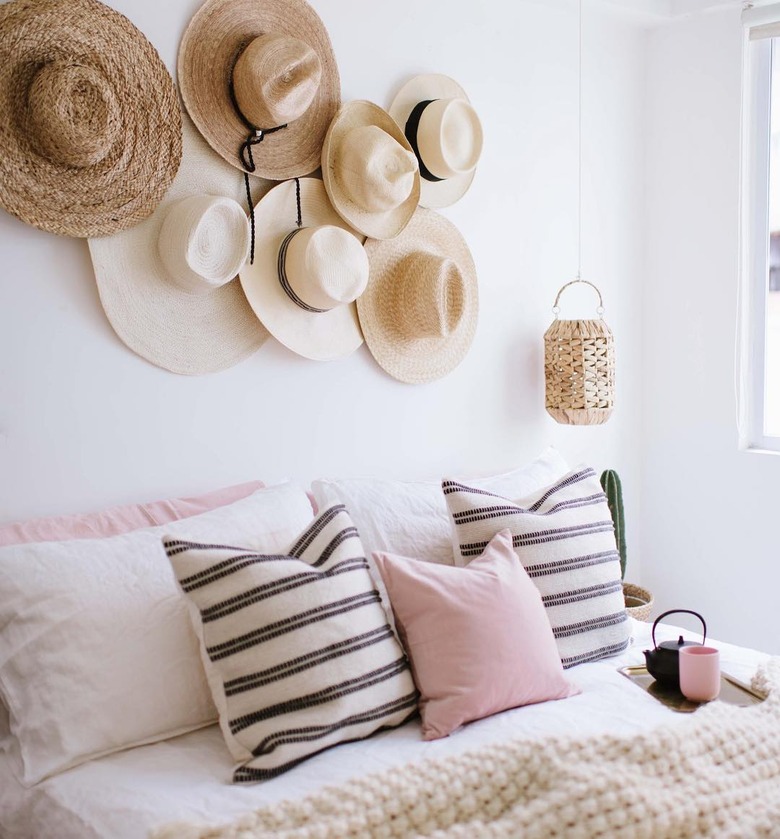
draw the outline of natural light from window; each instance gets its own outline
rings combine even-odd
[[[780,437],[780,38],[772,38],[772,59],[770,137],[769,220],[769,266],[767,282],[764,389],[764,434],[769,437]]]

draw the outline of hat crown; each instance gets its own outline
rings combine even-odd
[[[338,306],[353,303],[366,288],[369,275],[369,266],[367,254],[358,239],[348,231],[334,225],[322,225],[317,227],[302,228],[290,239],[284,259],[284,267],[287,280],[295,295],[308,306],[317,310],[328,311]]]
[[[236,103],[244,116],[251,124],[260,129],[268,129],[293,122],[304,114],[313,102],[319,88],[322,74],[322,65],[316,52],[306,43],[296,38],[272,33],[255,37],[239,55],[233,70],[233,87]]]
[[[466,99],[458,98],[432,100],[423,110],[417,130],[417,143],[421,158],[426,167],[435,177],[444,179],[468,173],[475,169],[481,155],[483,142],[483,135],[481,123],[474,108]]]
[[[27,93],[29,133],[41,154],[51,162],[81,168],[95,165],[106,157],[120,134],[122,125],[120,108],[110,81],[95,67],[62,60],[46,63],[35,73]]]
[[[215,290],[235,277],[246,260],[249,248],[249,222],[240,205],[230,198],[205,195],[195,195],[180,200],[171,206],[163,220],[158,239],[158,250],[171,282],[182,290],[192,294],[200,294]]]
[[[456,330],[464,315],[465,309],[465,279],[458,264],[446,256],[425,251],[419,251],[405,256],[398,268],[399,295],[397,301],[399,309],[396,314],[403,332],[410,337],[447,337]]]
[[[369,212],[386,212],[402,205],[413,192],[418,165],[415,155],[403,147],[395,138],[376,125],[364,125],[352,129],[346,133],[334,162],[338,176],[346,193],[356,205]]]

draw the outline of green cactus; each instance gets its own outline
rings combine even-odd
[[[625,535],[625,523],[622,488],[621,480],[615,470],[605,470],[600,477],[600,482],[606,496],[614,527],[617,546],[620,557],[621,578],[625,577],[627,553]]]

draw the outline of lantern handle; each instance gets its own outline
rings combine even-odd
[[[603,318],[604,308],[602,296],[600,290],[592,283],[586,280],[583,280],[578,277],[578,278],[563,285],[558,292],[552,310],[557,320],[560,310],[559,301],[564,290],[573,285],[580,284],[584,284],[588,285],[595,290],[598,296],[599,304],[595,310],[600,318]]]

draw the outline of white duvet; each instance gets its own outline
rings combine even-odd
[[[553,734],[633,733],[665,723],[677,724],[686,716],[669,710],[617,672],[617,667],[643,662],[642,650],[650,646],[649,626],[635,622],[633,646],[621,656],[573,668],[566,674],[582,688],[580,696],[509,711],[466,726],[446,739],[422,742],[417,720],[362,742],[341,745],[314,757],[280,777],[256,785],[236,786],[230,783],[233,764],[217,725],[153,745],[140,747],[87,763],[25,790],[14,778],[14,754],[0,754],[0,830],[7,839],[22,837],[69,839],[142,839],[152,829],[173,821],[223,823],[264,804],[308,794],[326,785],[422,759],[459,754],[477,746],[518,737],[538,739]],[[766,655],[755,651],[715,642],[721,651],[723,670],[747,682]],[[676,637],[675,629],[658,627],[657,641]]]

